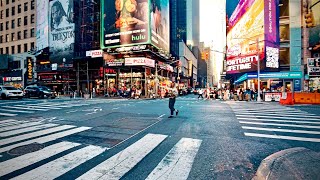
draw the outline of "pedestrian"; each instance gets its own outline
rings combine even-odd
[[[178,91],[174,83],[172,83],[170,92],[169,103],[170,114],[169,118],[173,118],[173,116],[174,118],[173,113],[176,112],[176,116],[178,115],[179,111],[180,110],[177,110],[174,108],[175,104],[176,98],[178,95]]]
[[[198,92],[198,96],[199,94],[198,99],[201,97],[203,100],[203,90],[200,88]]]

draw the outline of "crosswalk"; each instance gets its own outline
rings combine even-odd
[[[229,102],[228,104],[232,109],[244,132],[244,135],[249,137],[264,138],[284,140],[295,141],[309,142],[318,143],[320,142],[320,116],[316,114],[309,113],[292,107],[280,106],[282,105],[271,103],[241,103]]]
[[[90,100],[84,101],[86,100],[68,101],[58,101],[54,100],[50,101],[39,100],[23,101],[18,101],[0,102],[0,117],[14,117],[19,115],[20,114],[32,114],[42,112],[46,112],[52,110],[61,110],[61,109],[77,107],[88,106],[94,104],[107,103],[111,103],[115,101],[121,101],[119,100],[109,100],[99,99],[97,100]]]
[[[64,137],[92,129],[89,127],[79,127],[71,125],[65,125],[37,122],[20,121],[13,119],[0,120],[0,179],[54,179],[64,175],[74,170],[81,171],[75,179],[119,179],[125,176],[131,170],[137,167],[138,164],[152,152],[159,150],[158,147],[167,140],[169,135],[148,133],[127,147],[113,155],[109,153],[109,148],[60,140],[58,140]],[[157,164],[152,165],[153,169],[146,178],[150,180],[159,179],[179,179],[183,180],[187,179],[192,168],[194,161],[203,140],[188,138],[181,138]],[[48,144],[44,148],[37,151],[17,156],[7,157],[3,159],[5,153],[13,148],[15,148],[34,143]],[[9,125],[13,122],[17,124]],[[83,168],[89,166],[90,169]]]

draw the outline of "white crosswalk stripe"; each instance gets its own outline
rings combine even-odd
[[[12,109],[0,109],[0,111],[8,112],[19,113],[27,113],[31,114],[35,112],[33,111],[27,111]]]
[[[67,173],[76,168],[80,169],[80,176],[76,179],[119,179],[131,170],[161,144],[167,137],[167,135],[157,134],[148,134],[123,150],[101,162],[100,160],[88,171],[81,172],[82,166],[92,159],[91,163],[95,163],[94,158],[100,155],[103,155],[98,158],[102,158],[106,155],[102,153],[108,153],[107,148],[93,145],[84,145],[77,143],[63,141],[54,143],[35,152],[29,153],[0,162],[0,180],[8,175],[13,179],[55,179]],[[182,138],[164,157],[148,176],[147,179],[187,179],[202,141],[198,139]],[[50,135],[45,135],[43,137],[15,144],[8,147],[0,148],[0,153],[4,152],[12,148],[28,144],[35,142],[40,143],[44,143],[79,132],[84,131],[91,128],[85,127],[80,127],[69,130],[64,130],[58,133],[54,136]],[[21,134],[30,130],[40,132],[42,128],[47,128],[53,125],[61,126],[54,124],[43,124],[6,132],[21,138]],[[35,165],[33,164],[38,164],[33,168],[29,168]]]
[[[0,116],[6,116],[10,117],[17,116],[17,114],[5,113],[0,113]]]
[[[37,130],[42,129],[48,128],[51,127],[58,126],[58,124],[45,124],[41,125],[30,127],[19,129],[7,132],[0,133],[0,137],[6,137],[14,135],[28,132]]]
[[[8,119],[4,120],[0,120],[0,125],[4,123],[11,122],[18,122],[16,120],[12,119]]]
[[[7,127],[0,127],[0,132],[3,132],[7,131],[21,128],[28,127],[36,125],[39,125],[43,123],[40,122],[27,122],[29,123],[25,123],[13,126]]]
[[[284,107],[277,104],[267,105],[262,104],[246,103],[239,104],[237,103],[228,103],[233,110],[244,132],[244,135],[250,137],[263,138],[284,140],[297,141],[313,142],[317,143],[320,142],[320,131],[317,130],[320,129],[320,116],[300,110],[293,107]]]
[[[2,123],[0,126],[0,128],[4,127],[11,126],[23,123],[26,121],[15,121],[17,122],[12,122]]]

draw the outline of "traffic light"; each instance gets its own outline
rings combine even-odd
[[[315,21],[314,16],[312,11],[311,11],[305,15],[305,17],[306,27],[309,28],[315,27]]]
[[[205,54],[205,59],[208,60],[209,60],[209,53],[207,51]]]
[[[205,53],[203,51],[201,54],[201,59],[204,60],[205,60]]]

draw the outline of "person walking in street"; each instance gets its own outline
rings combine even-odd
[[[169,100],[169,104],[170,114],[169,118],[173,118],[174,112],[176,113],[176,117],[178,115],[179,111],[180,110],[177,110],[174,108],[175,104],[176,98],[178,95],[178,91],[174,83],[172,83],[171,88],[169,95],[170,95]]]
[[[200,88],[198,91],[198,96],[199,94],[198,99],[201,97],[203,100],[203,90]]]

